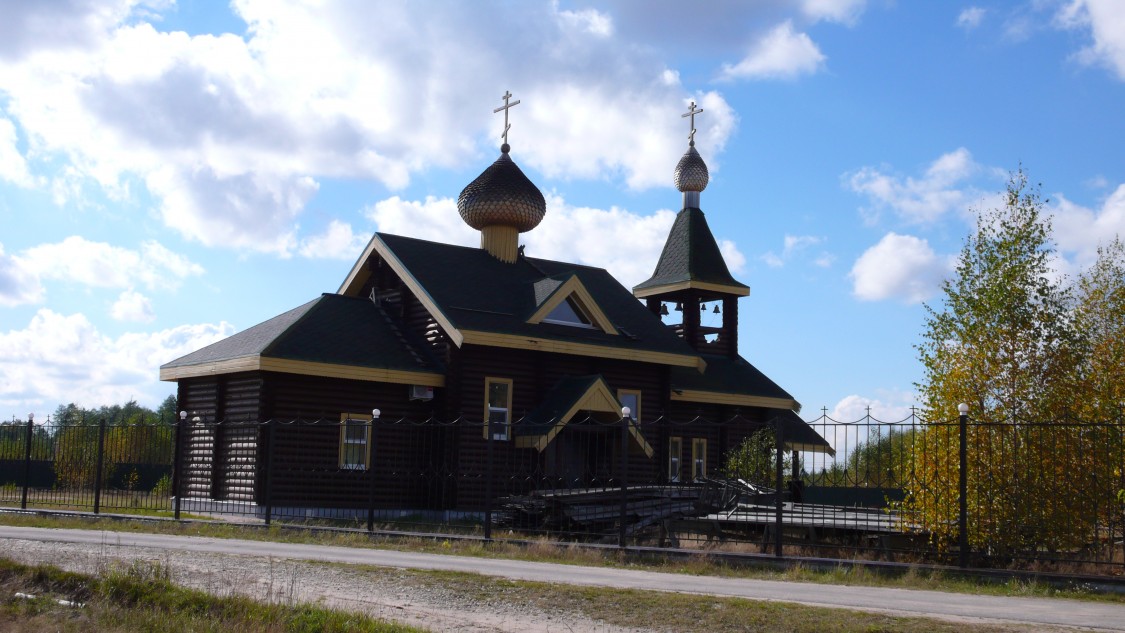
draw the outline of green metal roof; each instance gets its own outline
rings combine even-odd
[[[439,364],[426,353],[424,346],[409,344],[403,333],[393,326],[388,316],[369,299],[352,298],[334,294],[323,294],[321,297],[227,338],[163,365],[162,369],[211,363],[257,355],[271,358],[410,371],[441,372]]]
[[[625,288],[604,269],[522,256],[514,263],[504,263],[480,248],[463,247],[380,233],[376,238],[381,239],[456,329],[532,337],[642,351],[658,352],[696,357],[698,353],[670,330]],[[621,333],[614,335],[600,330],[548,323],[527,323],[529,318],[554,289],[572,275],[576,276],[606,316]]]
[[[702,211],[697,208],[687,207],[680,211],[674,222],[652,277],[634,287],[634,291],[695,281],[741,289],[749,289],[746,285],[739,282],[732,277]]]

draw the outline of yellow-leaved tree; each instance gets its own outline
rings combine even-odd
[[[967,436],[969,544],[978,553],[1003,556],[1034,548],[1060,549],[1081,546],[1090,536],[1091,525],[1085,524],[1070,492],[1087,483],[1081,427],[1056,423],[1070,417],[1073,390],[1082,352],[1079,333],[1072,318],[1071,291],[1051,267],[1055,253],[1049,220],[1043,213],[1044,202],[1021,169],[1010,178],[1003,206],[978,213],[975,232],[966,239],[952,277],[944,282],[941,306],[927,306],[926,326],[918,349],[925,375],[918,387],[928,425],[916,438],[903,503],[904,521],[928,530],[939,547],[951,545],[958,535],[959,444],[956,405],[969,403],[972,419]]]

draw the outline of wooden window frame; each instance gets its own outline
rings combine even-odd
[[[635,389],[617,389],[617,396],[619,403],[621,400],[623,395],[632,395],[636,397],[636,405],[635,409],[631,411],[631,417],[634,422],[640,424],[642,420],[642,391]]]
[[[503,434],[493,434],[492,439],[498,441],[508,441],[512,439],[511,427],[512,423],[512,406],[514,386],[512,379],[496,377],[486,377],[484,382],[483,401],[483,423],[482,435],[485,440],[489,439],[492,426],[491,417],[493,407],[490,406],[489,398],[490,386],[494,383],[507,385],[506,419]]]
[[[346,412],[340,414],[340,432],[338,462],[339,468],[345,470],[361,470],[366,471],[371,468],[371,442],[373,423],[372,414],[350,413]],[[347,453],[346,448],[348,444],[358,444],[362,443],[354,440],[349,441],[347,437],[348,422],[360,420],[365,422],[363,438],[363,445],[364,463],[360,464],[346,462]]]
[[[681,481],[682,475],[683,438],[679,436],[673,436],[669,438],[668,449],[667,474],[670,483],[677,483]],[[674,446],[676,450],[672,450]]]
[[[707,438],[692,438],[692,446],[691,479],[694,481],[707,476]],[[701,472],[697,472],[697,465],[701,462],[702,467]]]

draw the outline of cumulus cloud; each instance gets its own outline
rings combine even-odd
[[[960,13],[956,21],[957,26],[967,31],[979,27],[983,20],[986,10],[980,7],[973,6],[963,9]]]
[[[299,252],[304,257],[314,259],[328,259],[355,260],[359,255],[367,242],[367,238],[354,234],[351,224],[338,220],[332,220],[322,234],[310,237],[302,241]]]
[[[10,120],[0,117],[0,180],[5,180],[18,186],[25,187],[30,187],[33,183],[26,161],[16,145],[18,140],[15,128]]]
[[[1116,74],[1118,79],[1125,80],[1125,15],[1118,0],[1071,0],[1060,8],[1055,17],[1056,24],[1062,28],[1074,30],[1088,30],[1093,42],[1075,54],[1075,59],[1083,64],[1104,66]]]
[[[512,144],[521,160],[551,177],[619,180],[636,189],[669,185],[669,163],[685,143],[679,108],[693,98],[707,109],[696,140],[713,165],[737,121],[733,111],[718,92],[691,94],[654,48],[620,38],[613,15],[596,9],[561,10],[556,3],[523,3],[494,12],[475,4],[443,5],[439,12],[421,4],[369,6],[356,0],[325,5],[259,0],[239,0],[231,8],[248,25],[245,34],[203,35],[159,31],[158,7],[123,0],[113,5],[73,0],[42,3],[42,11],[23,3],[13,15],[14,33],[36,32],[31,24],[75,24],[72,36],[8,42],[7,54],[0,53],[0,89],[7,95],[6,112],[34,155],[60,163],[64,174],[50,183],[58,201],[83,200],[85,188],[95,187],[113,199],[132,199],[139,183],[154,197],[165,224],[206,245],[291,255],[312,239],[298,234],[300,216],[324,179],[369,179],[395,191],[407,185],[416,172],[435,167],[461,168],[495,152],[501,125],[491,111],[506,88],[518,89],[522,103],[513,119]],[[3,173],[26,179],[19,162],[2,158]],[[0,157],[10,155],[7,128],[0,131]]]
[[[36,411],[44,416],[60,404],[72,402],[86,407],[131,400],[155,407],[173,388],[158,381],[158,369],[161,364],[233,334],[235,329],[229,323],[184,325],[149,333],[127,333],[115,338],[103,334],[82,314],[63,315],[48,309],[39,309],[25,329],[0,333],[0,406],[21,411]]]
[[[783,242],[783,248],[780,256],[773,251],[766,252],[761,258],[770,267],[781,267],[795,255],[809,248],[825,242],[825,238],[820,236],[804,235],[793,235],[785,234]],[[827,254],[823,253],[813,262],[822,265],[818,262],[831,262],[831,258],[825,259]]]
[[[792,21],[786,20],[774,28],[756,43],[742,60],[734,65],[728,64],[724,65],[721,72],[721,78],[726,80],[743,79],[793,79],[801,75],[815,73],[823,67],[826,57],[807,34],[795,32]]]
[[[110,314],[115,320],[122,321],[148,323],[156,319],[150,300],[145,296],[133,290],[127,290],[121,293],[111,308]]]
[[[2,243],[0,245],[0,305],[9,306],[38,303],[43,300],[44,290],[36,273],[22,257],[5,255]]]
[[[650,215],[641,215],[615,207],[604,209],[571,206],[558,194],[547,194],[547,215],[537,228],[519,237],[529,257],[567,261],[605,268],[629,289],[651,276],[676,215],[672,210],[662,210]],[[393,197],[373,205],[365,214],[376,224],[378,231],[467,246],[480,246],[479,233],[466,225],[459,216],[454,199],[429,197],[420,202]],[[732,273],[742,270],[746,260],[733,241],[717,238],[720,249]]]
[[[802,0],[801,9],[804,14],[811,19],[817,21],[821,20],[842,23],[850,26],[855,24],[865,8],[867,0]]]
[[[24,266],[39,278],[57,280],[100,288],[131,288],[138,283],[150,289],[175,289],[184,278],[203,274],[204,268],[154,241],[143,242],[139,251],[87,240],[79,236],[71,236],[58,243],[44,244],[27,249],[23,255]]]
[[[876,221],[882,209],[889,208],[905,221],[920,224],[932,223],[951,211],[962,210],[981,194],[965,182],[985,169],[974,161],[969,150],[963,147],[941,156],[928,166],[924,174],[918,178],[888,173],[888,168],[864,167],[854,172],[844,174],[843,179],[846,187],[869,198],[873,205],[863,210],[870,223]]]
[[[1120,184],[1102,203],[1100,208],[1092,209],[1073,203],[1060,194],[1056,195],[1052,219],[1054,236],[1060,250],[1072,256],[1080,267],[1087,265],[1096,259],[1096,251],[1098,247],[1112,240],[1114,236],[1125,237],[1125,184]]]
[[[872,301],[895,299],[907,304],[919,303],[927,299],[937,291],[946,275],[952,270],[953,262],[951,258],[936,255],[926,240],[917,237],[889,232],[879,242],[865,251],[856,261],[849,275],[853,282],[853,293],[859,300]]]

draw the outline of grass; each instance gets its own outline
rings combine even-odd
[[[200,591],[182,588],[169,582],[159,566],[134,565],[123,571],[109,571],[96,577],[66,572],[47,566],[27,566],[0,559],[0,630],[18,633],[44,630],[74,632],[180,631],[219,632],[235,630],[248,633],[312,633],[316,632],[421,633],[420,629],[380,621],[363,615],[340,612],[302,604],[267,604],[240,597],[216,597]]]
[[[155,533],[388,549],[492,558],[502,558],[567,564],[631,568],[689,575],[752,578],[756,579],[917,589],[988,595],[1053,597],[1125,603],[1125,594],[1099,592],[1095,587],[1076,584],[1067,588],[1016,578],[998,581],[922,568],[907,568],[896,573],[844,564],[826,570],[794,565],[782,568],[738,563],[704,554],[688,557],[628,555],[614,548],[594,548],[577,545],[561,545],[545,541],[515,542],[412,537],[389,537],[342,530],[319,530],[277,526],[265,527],[217,522],[197,522],[145,521],[0,513],[0,524],[33,527],[92,529],[110,531]]]

